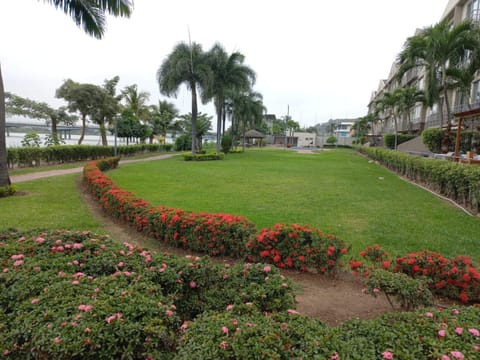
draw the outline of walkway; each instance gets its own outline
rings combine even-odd
[[[57,170],[41,171],[27,174],[12,176],[10,177],[12,184],[44,178],[64,175],[76,173],[81,173],[83,170],[83,166],[74,168]],[[160,160],[170,158],[177,155],[175,154],[165,154],[141,159],[120,160],[120,164],[125,164],[129,163],[149,161]]]

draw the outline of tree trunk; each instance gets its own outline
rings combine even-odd
[[[222,115],[222,108],[223,100],[219,97],[216,102],[217,122],[216,148],[217,154],[220,154],[221,136]]]
[[[195,159],[196,149],[196,135],[197,131],[196,130],[196,126],[198,111],[197,103],[196,84],[194,83],[191,84],[192,98],[192,154]]]
[[[0,186],[7,186],[11,184],[8,172],[7,152],[6,147],[6,139],[5,135],[6,123],[5,98],[5,92],[3,83],[3,79],[0,65]]]
[[[108,146],[108,142],[106,132],[105,122],[103,118],[100,122],[99,127],[100,125],[100,130],[102,142],[102,146]]]
[[[243,153],[245,150],[245,139],[246,141],[245,137],[246,129],[245,131],[246,127],[246,123],[245,118],[242,123],[242,135],[243,139],[242,144],[243,142],[242,147]]]
[[[82,144],[85,134],[86,126],[86,114],[82,114],[82,126],[81,135],[78,141],[79,146],[81,144]]]
[[[57,119],[55,115],[53,115],[49,118],[51,118],[51,134],[55,145],[59,144],[60,142],[58,138],[57,123]]]

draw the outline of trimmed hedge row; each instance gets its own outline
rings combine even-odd
[[[379,162],[391,170],[413,181],[424,185],[436,192],[462,204],[474,213],[480,212],[480,166],[466,165],[454,162],[444,161],[410,155],[381,148],[357,147],[358,151]]]
[[[395,145],[395,134],[385,134],[384,137],[384,142],[385,146],[391,149],[394,149]],[[416,135],[402,134],[397,134],[397,146],[416,137]]]
[[[43,162],[51,164],[80,161],[93,160],[101,158],[110,157],[114,155],[114,146],[79,145],[57,145],[59,146],[39,147],[29,147],[7,148],[7,160],[9,168],[20,167],[25,167],[38,166]],[[130,156],[141,153],[148,152],[170,151],[172,148],[172,144],[159,145],[161,144],[141,144],[139,145],[117,146],[117,154],[120,156]]]
[[[223,153],[219,154],[214,153],[204,154],[195,154],[195,157],[193,154],[189,153],[185,153],[184,152],[183,157],[185,161],[204,161],[219,160],[223,160],[225,155]]]
[[[173,246],[209,254],[215,256],[231,256],[237,258],[246,258],[250,261],[262,261],[272,263],[280,267],[304,270],[313,268],[321,272],[331,273],[336,271],[340,257],[347,252],[345,244],[333,235],[323,234],[320,230],[296,225],[286,225],[278,224],[273,228],[258,231],[255,224],[244,217],[218,213],[194,212],[160,206],[153,207],[146,201],[127,191],[118,188],[100,169],[114,168],[118,162],[109,159],[109,162],[90,162],[84,166],[84,176],[90,191],[108,214],[134,227],[140,232]],[[272,256],[265,256],[267,251]]]

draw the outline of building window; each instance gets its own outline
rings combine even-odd
[[[476,22],[480,21],[480,0],[472,0],[469,4],[468,6],[467,15],[468,18]]]
[[[475,81],[473,84],[473,90],[471,100],[472,104],[479,105],[480,105],[480,81]]]

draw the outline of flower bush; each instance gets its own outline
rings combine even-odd
[[[337,271],[339,258],[348,251],[344,242],[330,234],[324,234],[319,230],[305,225],[303,226],[295,224],[277,224],[272,228],[265,228],[260,231],[255,238],[249,241],[246,245],[248,249],[248,260],[253,261],[262,261],[274,264],[281,268],[290,268],[305,271],[309,269],[315,269],[320,272],[331,274]]]
[[[166,254],[155,254],[127,243],[117,244],[105,237],[86,232],[55,231],[22,233],[0,234],[0,309],[0,353],[11,359],[34,358],[62,359],[67,358],[97,359],[128,358],[170,358],[176,349],[182,324],[207,311],[223,311],[228,305],[235,306],[247,303],[263,312],[284,311],[295,306],[294,293],[290,282],[281,275],[277,269],[264,264],[239,264],[232,267],[212,264],[207,258],[186,257],[182,258]]]
[[[263,314],[254,308],[243,305],[230,307],[221,313],[205,313],[188,324],[180,341],[177,359],[205,358],[220,359],[324,359],[334,360],[359,359],[395,359],[402,360],[425,359],[442,359],[442,356],[462,356],[466,359],[477,359],[480,354],[478,327],[480,323],[480,309],[474,307],[458,308],[450,308],[440,311],[435,309],[412,312],[395,312],[370,321],[354,320],[348,321],[337,327],[328,328],[318,320],[307,318],[291,310],[274,314]]]
[[[367,293],[376,297],[380,293],[385,294],[391,306],[394,307],[393,303],[390,298],[391,296],[395,297],[402,308],[407,310],[411,310],[423,306],[429,306],[433,305],[433,297],[431,292],[425,279],[414,279],[403,273],[395,273],[382,269],[376,269],[371,273],[366,281],[366,293]]]
[[[324,235],[320,230],[306,226],[278,224],[271,229],[266,228],[257,233],[256,225],[244,217],[218,213],[193,212],[161,206],[153,207],[146,201],[127,191],[118,188],[99,168],[105,169],[114,168],[116,163],[107,158],[99,165],[93,161],[84,167],[84,177],[92,194],[98,200],[105,211],[114,217],[135,227],[139,231],[170,245],[215,256],[221,255],[242,258],[255,262],[268,262],[282,268],[291,268],[303,270],[314,269],[323,273],[333,274],[337,269],[340,257],[347,252],[346,244],[332,235]]]
[[[470,302],[480,302],[480,274],[478,269],[467,256],[458,256],[453,259],[449,259],[437,253],[426,250],[410,254],[390,260],[388,254],[378,245],[374,245],[367,248],[359,254],[364,260],[364,262],[355,259],[350,261],[350,269],[356,274],[362,274],[367,278],[373,270],[384,269],[392,272],[405,274],[415,279],[427,279],[427,284],[432,293],[452,299],[458,299],[465,303]]]

